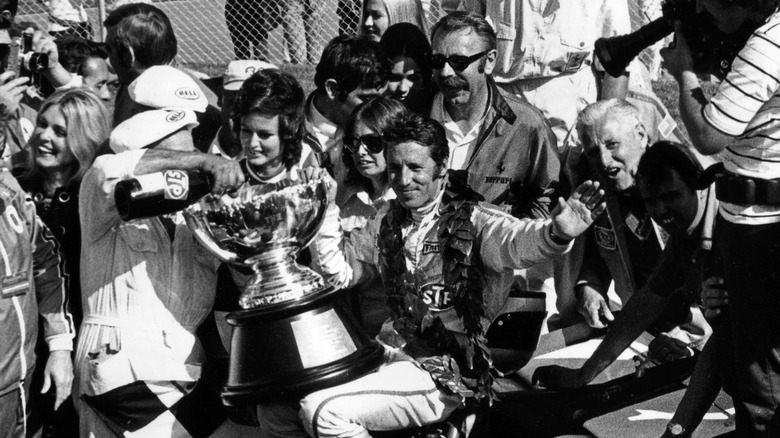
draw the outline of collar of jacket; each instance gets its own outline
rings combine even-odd
[[[489,74],[486,78],[490,95],[489,100],[490,109],[495,112],[495,117],[505,120],[510,125],[514,124],[517,118],[516,114],[514,112],[501,94],[500,90],[495,81]],[[502,134],[497,131],[498,136]]]

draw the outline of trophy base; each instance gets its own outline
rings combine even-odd
[[[328,288],[290,303],[281,303],[260,308],[233,312],[226,317],[233,329],[228,377],[222,391],[223,403],[231,406],[253,404],[282,399],[297,399],[317,390],[348,382],[373,371],[383,362],[383,348],[362,332],[351,314],[336,302],[343,290]]]

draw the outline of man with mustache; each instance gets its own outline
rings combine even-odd
[[[639,163],[649,144],[648,134],[640,120],[638,110],[625,100],[611,99],[590,104],[578,117],[577,130],[582,141],[590,170],[599,176],[608,192],[612,193],[607,203],[609,213],[597,219],[586,243],[585,255],[575,290],[579,311],[591,326],[602,329],[614,319],[606,298],[610,283],[614,280],[616,293],[625,304],[636,291],[647,284],[671,233],[682,226],[677,216],[652,217],[644,203],[635,179]],[[656,323],[656,327],[685,344],[695,348],[702,347],[711,333],[711,329],[691,299],[684,294],[676,294],[671,297],[664,313]],[[686,348],[678,348],[676,357],[691,354]],[[670,340],[669,345],[679,345]]]
[[[434,98],[431,116],[445,127],[450,153],[448,165],[451,169],[465,169],[469,171],[468,184],[488,201],[517,217],[545,218],[549,216],[550,203],[558,178],[560,166],[555,137],[548,123],[539,111],[526,102],[499,89],[491,77],[496,61],[496,34],[488,22],[480,15],[464,12],[453,12],[440,20],[433,28],[431,58],[434,79],[440,91]]]

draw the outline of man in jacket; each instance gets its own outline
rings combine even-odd
[[[40,317],[43,321],[44,336],[49,348],[49,355],[45,368],[43,392],[54,386],[56,390],[55,409],[70,395],[73,372],[71,354],[75,332],[74,324],[68,308],[67,279],[63,267],[64,261],[57,252],[58,245],[53,235],[36,215],[34,205],[6,168],[0,171],[0,253],[3,261],[0,303],[0,329],[4,335],[0,346],[0,433],[1,437],[23,438],[26,433],[27,403],[30,378],[35,365],[35,348]]]

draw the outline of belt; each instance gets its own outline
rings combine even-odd
[[[715,177],[716,191],[716,196],[719,201],[740,205],[759,205],[780,206],[780,179],[766,179],[754,178],[726,173],[720,173]]]

